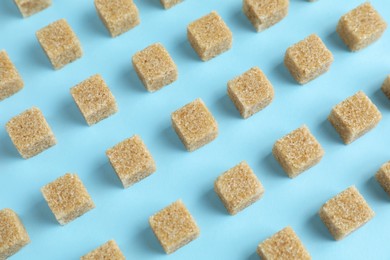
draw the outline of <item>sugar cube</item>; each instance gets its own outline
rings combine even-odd
[[[376,179],[381,186],[388,195],[390,195],[390,161],[382,165],[381,167],[375,175]]]
[[[25,18],[30,16],[47,8],[52,4],[52,1],[50,0],[14,0],[14,1],[23,17]]]
[[[184,0],[160,0],[160,1],[162,5],[165,9],[168,9],[182,2]]]
[[[103,259],[112,260],[124,260],[126,259],[119,247],[115,241],[116,240],[110,240],[87,254],[81,257],[80,260],[99,260],[97,259],[105,260]]]
[[[22,89],[24,85],[24,83],[16,68],[10,59],[6,51],[1,49],[0,54],[0,101],[4,99],[9,97]]]
[[[390,99],[390,75],[388,75],[383,83],[381,88],[383,92],[387,97],[388,98]]]

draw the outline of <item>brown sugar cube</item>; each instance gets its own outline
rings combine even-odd
[[[328,201],[322,206],[319,212],[319,216],[327,227],[329,231],[336,240],[340,240],[363,225],[374,217],[375,213],[370,207],[355,186],[351,186]]]
[[[71,88],[70,92],[74,100],[86,121],[88,125],[92,125],[97,123],[102,120],[116,113],[118,109],[115,98],[111,92],[109,88],[103,79],[100,74],[96,74],[87,79],[75,86]]]
[[[72,221],[81,216],[95,207],[94,203],[82,182],[77,174],[73,174],[67,173],[50,183],[42,187],[41,191],[46,202],[60,224],[64,225]]]
[[[388,98],[390,99],[390,75],[388,75],[384,82],[385,83],[383,83],[381,88],[383,92],[387,97]]]
[[[14,1],[18,8],[24,18],[28,17],[45,9],[49,7],[52,3],[52,1],[50,0],[14,0]]]
[[[22,79],[14,65],[10,59],[6,51],[1,49],[0,54],[0,101],[11,96],[23,88],[24,84],[23,80]]]
[[[65,19],[61,19],[54,22],[36,32],[37,39],[48,57],[54,68],[55,69],[59,69],[81,57],[83,53],[81,45],[76,35]]]
[[[199,56],[203,61],[207,61],[224,52],[225,52],[231,48],[233,39],[232,33],[228,27],[222,19],[215,11],[214,11],[209,14],[200,18],[197,20],[189,24],[187,28],[187,36],[190,43],[193,48]]]
[[[264,192],[264,189],[261,183],[248,164],[244,161],[243,161],[237,165],[229,170],[225,172],[217,178],[214,184],[214,189],[215,191],[222,201],[225,207],[231,215],[235,215],[235,214],[249,206],[255,202],[260,199]]]
[[[243,0],[243,11],[244,13],[258,32],[260,32],[274,25],[283,19],[288,14],[289,0]]]
[[[126,259],[116,242],[114,240],[110,240],[87,254],[81,257],[80,260],[96,260],[100,259],[105,260],[103,259],[112,260],[124,260]]]
[[[300,84],[304,84],[314,79],[328,71],[334,59],[332,54],[327,48],[320,38],[317,35],[313,34],[303,40],[295,44],[287,49],[284,59],[284,63],[290,73],[296,81]]]
[[[94,0],[95,7],[100,18],[113,38],[128,31],[136,26],[140,23],[140,19],[138,9],[132,0]]]
[[[382,117],[381,113],[378,109],[365,94],[361,90],[354,95],[348,98],[337,105],[333,107],[328,119],[334,127],[341,137],[345,144],[349,144],[366,133],[372,129],[378,124]]]
[[[380,15],[369,2],[366,2],[357,7],[341,17],[338,23],[337,28],[337,32],[342,40],[348,47],[352,51],[357,51],[366,47],[379,39],[387,27],[386,23]]]
[[[254,67],[249,70],[241,75],[233,79],[228,82],[228,94],[243,118],[247,118],[258,112],[263,109],[271,103],[273,99],[274,95],[274,90],[272,85],[262,71],[258,67]]]
[[[106,153],[107,156],[118,177],[122,183],[125,189],[137,182],[147,177],[156,171],[156,166],[153,158],[151,154],[142,140],[138,135],[135,135],[130,138],[126,139],[113,147],[107,150]]]
[[[324,154],[324,150],[320,144],[312,134],[307,126],[304,125],[299,128],[293,131],[275,142],[272,152],[275,158],[279,163],[290,178],[293,178],[320,162]]]
[[[51,129],[43,115],[41,111],[37,107],[33,107],[25,111],[9,120],[6,125],[6,129],[12,141],[20,154],[23,158],[27,159],[36,155],[53,146],[57,143],[56,139]]]
[[[202,100],[199,98],[195,100],[172,113],[171,118],[173,128],[188,151],[193,151],[207,144],[215,139],[218,135],[218,125],[215,119]]]
[[[160,0],[160,1],[162,5],[165,9],[168,9],[182,2],[184,0]]]
[[[177,67],[173,60],[163,45],[159,43],[154,43],[156,44],[151,45],[143,50],[136,53],[135,54],[132,59],[133,66],[135,70],[142,82],[145,87],[149,92],[153,92],[158,90],[165,86],[170,84],[177,80],[178,74]]]
[[[149,218],[149,223],[153,231],[160,243],[166,253],[170,254],[194,240],[200,235],[200,231],[194,219],[182,201],[178,200],[155,214]]]
[[[28,234],[23,224],[17,214],[12,210],[7,208],[0,210],[0,259],[6,259],[16,253],[20,250],[26,245],[30,243],[30,239]]]
[[[381,186],[388,195],[390,195],[390,161],[382,165],[381,167],[375,175],[376,179]]]
[[[258,245],[257,252],[261,259],[266,260],[289,260],[293,259],[298,260],[310,260],[311,256],[292,228],[288,226],[278,232]]]

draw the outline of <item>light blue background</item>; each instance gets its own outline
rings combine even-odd
[[[390,238],[390,199],[373,178],[378,168],[390,158],[390,103],[379,89],[390,69],[389,49],[390,33],[388,29],[378,42],[357,53],[349,52],[335,33],[336,23],[343,14],[360,4],[362,0],[307,2],[303,0],[291,0],[289,14],[282,22],[261,33],[256,33],[241,11],[242,0],[187,0],[170,10],[164,11],[157,0],[135,0],[141,15],[141,25],[117,38],[111,39],[96,13],[92,0],[54,1],[52,8],[23,20],[12,0],[0,0],[0,49],[6,49],[25,81],[25,89],[0,103],[0,208],[10,207],[20,215],[33,241],[12,259],[76,259],[110,239],[115,239],[128,259],[257,259],[255,252],[258,243],[286,226],[291,225],[315,259],[389,259],[388,242]],[[376,217],[365,226],[342,241],[334,241],[316,213],[324,202],[354,183],[376,212]],[[359,140],[346,147],[326,119],[332,107],[359,90],[364,90],[382,112],[383,118],[377,127]],[[96,203],[96,208],[68,225],[59,226],[40,193],[39,188],[67,172],[78,173]],[[167,257],[149,228],[148,217],[179,198],[183,200],[199,224],[201,232],[199,239]],[[287,177],[270,153],[275,140],[306,123],[327,152],[318,165],[292,180]],[[212,189],[217,176],[242,160],[247,160],[267,190],[262,199],[236,216],[229,216]],[[37,106],[43,111],[58,140],[56,146],[29,160],[21,159],[4,129],[7,120],[32,106]],[[219,123],[220,133],[217,139],[200,150],[190,153],[185,150],[171,127],[170,113],[198,97],[203,99]],[[140,134],[157,162],[157,173],[124,191],[105,155],[105,150],[134,134]],[[308,84],[301,86],[294,82],[282,63],[286,48],[312,33],[317,33],[334,55],[335,60],[329,72]],[[227,81],[256,65],[263,70],[275,87],[275,99],[271,105],[251,118],[243,120],[226,94]],[[201,62],[186,40],[186,26],[192,21],[212,11],[217,10],[234,34],[233,49],[209,62]],[[69,88],[96,73],[102,74],[117,99],[120,112],[92,127],[87,126],[69,93]],[[155,42],[163,43],[177,64],[179,71],[179,80],[152,95],[146,91],[133,70],[131,60],[132,54]],[[35,38],[37,30],[60,18],[66,18],[80,39],[85,53],[82,58],[58,71],[54,71]],[[373,4],[390,23],[390,1],[372,0]]]

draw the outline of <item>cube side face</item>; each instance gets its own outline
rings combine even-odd
[[[218,133],[218,125],[215,119],[201,99],[197,99],[192,102],[188,104],[176,111],[172,113],[171,119],[173,128],[188,151],[193,151],[211,142],[217,137]]]
[[[381,89],[385,95],[386,95],[389,100],[390,98],[390,75],[388,76],[387,77],[381,87]]]
[[[352,51],[357,51],[362,49],[366,47],[379,39],[387,27],[386,23],[380,15],[374,8],[371,4],[367,2],[357,7],[341,17],[337,27],[337,31],[340,37],[343,41],[349,48]]]
[[[354,95],[348,98],[337,105],[332,109],[331,113],[328,118],[330,122],[334,127],[346,145],[354,141],[375,127],[380,121],[382,117],[381,113],[378,109],[366,95],[361,91],[359,91]]]
[[[271,103],[273,99],[274,95],[274,91],[272,85],[262,71],[259,68],[255,67],[249,70],[241,75],[232,80],[228,81],[228,94],[243,118],[247,118],[258,112],[263,109]]]
[[[320,162],[324,154],[324,151],[322,147],[306,126],[302,126],[278,140],[276,142],[274,146],[272,151],[275,158],[279,163],[290,178],[293,178],[297,176],[301,173],[307,170],[315,165]]]
[[[112,37],[118,36],[130,30],[140,24],[139,12],[137,7],[132,0],[95,0],[94,3],[98,14],[105,26],[108,30]]]
[[[54,181],[42,187],[41,191],[46,202],[60,224],[64,225],[72,221],[81,216],[95,207],[94,203],[88,192],[83,184],[79,178],[77,174],[68,174],[60,177]]]
[[[292,259],[307,260],[311,260],[311,256],[298,237],[291,227],[286,227],[261,243],[259,245],[257,249],[258,255],[263,259],[278,259],[285,260]]]
[[[160,43],[156,43],[135,54],[132,59],[133,66],[137,74],[143,83],[145,87],[149,92],[153,92],[158,90],[165,86],[170,84],[177,80],[178,76],[177,67],[173,60],[165,48]]]
[[[50,0],[14,0],[20,12],[24,18],[28,17],[45,9],[49,7],[52,3],[52,1]]]
[[[54,68],[55,69],[59,69],[81,57],[83,53],[80,43],[76,35],[70,26],[65,19],[61,19],[54,22],[36,32],[37,39],[48,57]]]
[[[3,51],[0,51],[0,101],[5,100],[3,99],[7,98],[21,90],[24,86],[24,83],[21,77],[16,68],[10,59],[8,55],[5,50],[1,50]]]
[[[149,218],[149,223],[153,231],[163,248],[166,253],[168,254],[172,253],[195,239],[200,235],[200,231],[194,219],[183,203],[180,200],[173,203],[167,207],[158,212],[154,215]]]
[[[390,196],[390,162],[386,162],[388,163],[383,164],[376,174],[375,177],[378,182],[385,192]]]
[[[111,148],[112,149],[107,150],[106,155],[108,156],[110,163],[114,169],[118,177],[121,181],[124,187],[127,188],[145,178],[149,176],[156,171],[156,167],[155,162],[151,154],[144,143],[140,137],[137,135],[125,140]]]
[[[28,234],[23,224],[17,214],[13,210],[9,209],[2,209],[0,212],[0,241],[3,241],[0,245],[0,259],[6,259],[16,253],[29,243],[30,243],[30,239]]]
[[[328,71],[334,59],[332,54],[327,48],[320,38],[317,35],[313,34],[303,40],[299,42],[288,48],[285,54],[284,63],[290,73],[296,81],[300,84],[305,84],[312,80],[313,80]]]
[[[117,104],[115,98],[107,85],[101,76],[97,74],[80,83],[71,89],[71,94],[74,100],[86,121],[88,125],[92,125],[97,123],[106,118],[116,113],[118,110]]]
[[[363,197],[355,187],[351,186],[328,201],[322,206],[319,212],[320,217],[332,235],[336,240],[340,240],[366,223],[373,218],[375,214]]]
[[[278,1],[270,0],[243,0],[243,11],[257,31],[260,32],[274,25],[280,21],[287,16],[288,12],[289,0],[276,0]]]
[[[228,27],[222,19],[217,13],[213,11],[209,14],[200,18],[197,20],[189,24],[187,28],[187,33],[188,39],[191,45],[198,55],[203,61],[207,61],[225,52],[231,48],[233,39],[232,33]]]
[[[160,0],[161,3],[164,8],[164,9],[168,9],[182,2],[184,0]]]
[[[102,245],[85,255],[80,258],[82,260],[90,260],[103,259],[124,260],[126,259],[116,242],[113,240],[111,240]]]
[[[9,120],[6,125],[6,129],[12,141],[20,154],[23,158],[27,159],[36,155],[53,146],[57,143],[56,139],[51,129],[43,115],[41,111],[37,108],[33,107],[33,108],[27,110]]]
[[[249,206],[255,202],[260,199],[264,192],[264,188],[253,171],[245,161],[244,161],[227,171],[217,178],[214,187],[215,191],[222,201],[225,207],[231,215],[235,215],[235,214]]]

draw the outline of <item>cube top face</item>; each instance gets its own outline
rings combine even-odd
[[[352,51],[357,51],[367,46],[378,39],[383,33],[387,29],[387,24],[380,15],[369,2],[366,2],[357,7],[341,17],[337,27],[337,31],[344,42]]]
[[[184,144],[188,151],[192,151],[197,149],[206,144],[210,142],[216,138],[218,134],[218,127],[217,123],[215,119],[202,100],[198,98],[195,100],[176,111],[172,113],[171,117],[173,126],[175,130]]]
[[[103,79],[100,74],[96,74],[75,86],[71,88],[70,92],[78,107],[82,113],[88,124],[88,125],[92,125],[109,116],[113,114],[118,110],[115,98],[111,92],[109,88]]]
[[[363,197],[356,188],[355,186],[351,186],[328,201],[322,206],[319,212],[320,217],[336,240],[340,240],[373,218],[375,214]]]
[[[45,9],[51,5],[53,1],[49,0],[14,0],[19,10],[23,16],[25,18],[30,16]]]
[[[54,135],[51,129],[43,115],[41,111],[37,107],[33,107],[25,111],[9,120],[6,125],[6,129],[12,141],[22,157],[27,159],[56,144],[56,140]]]
[[[385,80],[381,87],[382,90],[385,95],[390,99],[390,75],[388,75]]]
[[[209,14],[200,18],[197,20],[189,24],[187,28],[187,32],[190,43],[203,61],[206,61],[214,57],[231,48],[233,35],[231,31],[219,15],[214,11]]]
[[[386,193],[390,195],[390,161],[382,165],[381,167],[378,171],[375,176],[377,180],[382,187],[385,191]]]
[[[264,189],[261,183],[248,164],[244,161],[227,171],[217,178],[214,186],[216,192],[223,202],[230,214],[234,214],[248,206],[260,198],[264,194]]]
[[[12,95],[22,89],[24,85],[24,83],[18,72],[16,68],[10,59],[6,51],[1,49],[0,54],[0,101]]]
[[[314,79],[328,70],[334,59],[332,54],[327,48],[318,35],[312,34],[303,40],[299,42],[288,48],[285,54],[284,62],[287,67],[292,75],[299,84],[304,84]]]
[[[371,101],[362,91],[360,91],[343,101],[334,107],[333,108],[328,118],[337,131],[339,133],[345,144],[349,144],[373,128],[378,124],[382,117],[380,112],[376,106]]]
[[[137,73],[148,91],[153,92],[177,80],[178,76],[177,67],[173,60],[163,45],[159,43],[154,43],[156,44],[151,45],[143,50],[138,52],[134,55],[132,59],[133,65]]]
[[[67,173],[50,183],[42,187],[41,191],[51,210],[60,224],[64,225],[87,212],[95,207],[94,203],[88,192],[80,179],[77,174],[73,174]]]
[[[284,170],[288,175],[291,178],[295,177],[304,171],[308,169],[318,163],[322,158],[324,154],[324,151],[321,145],[311,133],[307,126],[303,125],[303,126],[293,131],[275,142],[273,149],[273,154]]]
[[[114,240],[110,240],[104,244],[80,258],[82,260],[88,260],[105,259],[120,260],[124,260],[126,259],[116,242]]]
[[[61,19],[54,22],[36,32],[37,38],[42,47],[49,58],[52,64],[55,69],[59,69],[71,62],[81,57],[82,53],[81,45],[76,35],[70,26],[65,19]]]
[[[30,239],[26,230],[24,226],[16,213],[12,210],[7,208],[0,210],[0,259],[6,259],[11,256],[17,252],[23,247],[29,243],[30,243]]]
[[[200,231],[194,219],[181,200],[178,200],[160,211],[154,215],[149,218],[149,223],[153,231],[166,253],[168,254],[172,253],[181,247],[187,244],[199,236]]]
[[[106,151],[106,155],[109,157],[110,162],[123,185],[126,188],[137,182],[156,171],[156,166],[153,158],[151,154],[142,140],[138,135],[134,135],[134,136],[123,141],[111,148]]]
[[[94,0],[95,6],[100,17],[105,25],[113,38],[131,29],[140,23],[139,12],[137,7],[132,0]]]
[[[164,9],[168,9],[182,2],[184,0],[160,0],[161,3],[164,8]]]
[[[291,227],[286,227],[258,245],[257,252],[262,259],[269,260],[273,259],[284,260],[296,259],[303,260],[310,260],[311,256],[302,243],[299,238]]]
[[[254,26],[258,32],[262,31],[266,29],[275,24],[281,20],[288,14],[289,0],[243,0],[243,10],[246,15]]]
[[[247,118],[262,109],[269,104],[273,100],[274,94],[274,90],[272,85],[267,78],[263,72],[257,67],[253,67],[241,75],[233,79],[228,82],[228,93],[231,98],[240,112],[242,117]]]

